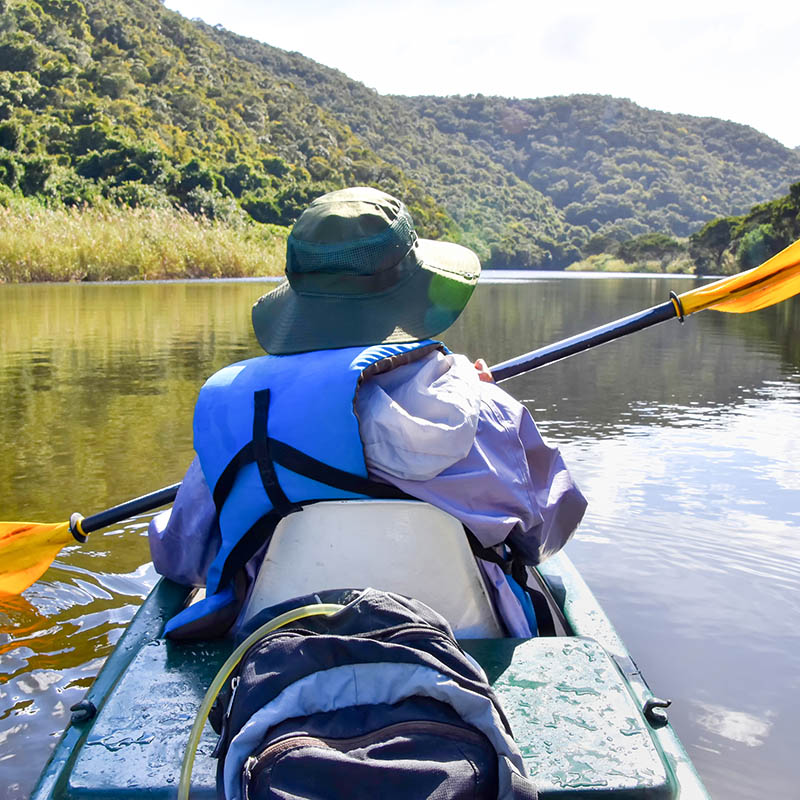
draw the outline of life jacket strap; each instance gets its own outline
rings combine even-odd
[[[219,586],[225,586],[239,574],[243,572],[245,566],[264,544],[270,541],[277,525],[284,516],[273,509],[256,521],[246,532],[231,550],[223,564],[219,581]]]
[[[300,509],[299,505],[290,502],[280,484],[274,467],[268,435],[268,416],[270,393],[269,388],[255,392],[254,398],[253,447],[253,453],[264,489],[274,510],[282,517]]]
[[[255,461],[255,452],[253,442],[251,441],[246,443],[226,466],[216,483],[213,492],[213,498],[218,516],[223,508],[222,507],[232,488],[238,473],[243,467]]]
[[[504,558],[495,548],[483,546],[471,530],[464,526],[465,533],[474,556],[497,565],[519,585],[522,590],[528,594],[534,609],[539,635],[548,636],[557,636],[556,624],[548,602],[543,593],[530,585],[527,565],[514,551],[513,547],[507,543],[505,547],[509,555]]]
[[[396,487],[336,468],[318,460],[284,442],[270,438],[268,442],[270,453],[275,463],[313,480],[345,491],[380,499],[411,499],[409,495]]]
[[[289,500],[280,485],[274,468],[276,464],[317,482],[351,493],[379,499],[410,499],[409,495],[394,486],[334,467],[315,458],[282,441],[268,436],[267,429],[270,389],[255,392],[255,406],[253,432],[253,439],[242,447],[226,466],[214,486],[213,498],[218,515],[234,485],[237,475],[243,467],[253,462],[257,463],[262,483],[272,505],[283,516],[298,510],[301,506]]]

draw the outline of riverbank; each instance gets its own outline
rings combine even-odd
[[[283,274],[287,228],[245,221],[225,222],[196,217],[173,208],[129,208],[106,204],[89,207],[46,207],[34,202],[20,200],[0,209],[0,283],[64,281],[155,280],[159,279],[275,276]]]
[[[687,274],[691,275],[696,273],[696,266],[688,256],[683,255],[673,258],[668,257],[630,261],[624,260],[611,253],[604,253],[591,256],[566,267],[566,271],[584,272],[635,273],[672,274]]]
[[[130,208],[106,202],[83,207],[47,206],[20,197],[4,207],[0,204],[0,283],[111,281],[279,276],[283,274],[288,228],[255,222],[243,216],[225,220],[212,220],[166,206],[158,208]],[[568,271],[680,273],[694,274],[694,265],[688,257],[627,261],[608,253],[590,256],[567,267]]]

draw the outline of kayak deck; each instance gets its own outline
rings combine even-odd
[[[464,639],[460,644],[482,664],[505,710],[528,769],[543,798],[708,798],[691,763],[670,726],[652,727],[641,710],[651,693],[604,614],[567,557],[561,554],[548,561],[538,576],[574,635],[528,639]],[[231,650],[231,642],[179,643],[161,639],[163,624],[185,601],[187,590],[163,579],[150,595],[85,697],[98,712],[68,726],[31,799],[86,800],[175,797],[187,735],[208,685]],[[194,764],[192,798],[214,798],[216,762],[211,756],[216,738],[208,725]]]

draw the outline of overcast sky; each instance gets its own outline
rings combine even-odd
[[[165,0],[168,8],[288,50],[296,50],[319,62],[338,69],[382,93],[439,95],[480,93],[517,97],[538,97],[577,93],[596,93],[628,98],[645,107],[671,112],[718,117],[750,125],[790,147],[800,146],[800,4],[797,0],[671,0],[663,2],[608,0],[527,0],[395,0],[391,3],[380,0],[225,0]]]

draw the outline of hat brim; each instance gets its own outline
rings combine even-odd
[[[252,322],[257,339],[267,353],[278,355],[355,346],[416,341],[437,335],[453,324],[471,297],[480,273],[480,263],[476,254],[467,248],[456,244],[432,240],[417,240],[419,268],[398,284],[382,292],[356,296],[298,292],[286,281],[257,301],[252,310]]]

